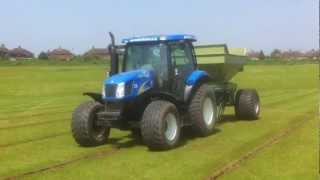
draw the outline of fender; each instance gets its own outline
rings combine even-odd
[[[90,92],[84,92],[83,94],[84,96],[88,96],[92,98],[94,100],[102,104],[104,104],[104,101],[102,97],[102,94],[98,93]]]
[[[205,82],[209,81],[211,79],[210,75],[206,72],[201,70],[195,70],[190,74],[186,80],[185,84],[187,85],[185,86],[184,99],[185,103],[186,101],[187,103],[190,98],[190,95],[192,95],[192,91],[198,86],[202,83]]]

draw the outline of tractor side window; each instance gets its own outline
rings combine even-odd
[[[185,72],[191,71],[193,70],[192,51],[188,45],[184,44],[174,44],[172,45],[171,46],[171,56],[173,65],[179,70]]]
[[[127,48],[126,65],[126,71],[134,70],[139,69],[145,69],[154,70],[156,71],[160,69],[162,65],[162,59],[161,55],[162,45],[158,44],[151,44],[149,45],[144,44],[140,45],[132,45]]]

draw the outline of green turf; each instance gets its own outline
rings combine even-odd
[[[288,179],[288,180],[313,179],[318,179],[318,159],[319,159],[317,147],[318,147],[318,132],[316,128],[318,124],[317,125],[315,117],[304,118],[306,120],[305,124],[296,131],[289,135],[288,138],[283,140],[276,145],[268,148],[263,152],[259,154],[252,159],[242,164],[242,166],[236,169],[232,172],[226,175],[223,179],[231,179],[229,180],[237,179],[241,180],[258,179],[279,179],[283,180]]]
[[[236,159],[292,124],[315,113],[317,101],[317,65],[247,66],[244,71],[233,79],[240,87],[255,88],[260,92],[262,107],[261,119],[257,121],[247,121],[233,120],[233,109],[229,107],[226,111],[227,117],[217,125],[216,133],[206,138],[184,137],[181,146],[173,150],[161,152],[155,152],[151,151],[128,136],[128,132],[112,131],[110,143],[103,146],[92,148],[81,148],[73,140],[70,133],[70,119],[73,109],[88,98],[80,94],[85,91],[100,91],[102,81],[105,75],[105,67],[99,65],[81,66],[45,65],[29,66],[22,66],[0,67],[0,177],[8,177],[31,171],[49,167],[69,160],[80,159],[75,162],[65,166],[26,177],[32,179],[184,179],[201,179],[209,177],[231,160]],[[315,163],[317,144],[314,118],[295,133],[249,160],[223,178],[230,179],[268,179],[268,177],[278,178],[297,179],[302,176],[306,179],[312,179],[316,176]]]

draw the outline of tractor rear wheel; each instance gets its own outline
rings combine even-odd
[[[105,127],[99,126],[97,124],[97,114],[98,112],[103,110],[103,105],[98,102],[94,101],[89,101],[80,105],[74,112],[72,118],[71,128],[72,130],[72,134],[75,140],[79,145],[84,146],[96,146],[100,145],[105,144],[109,135],[110,129]]]
[[[238,90],[235,99],[235,113],[238,119],[249,119],[253,120],[258,119],[260,111],[260,102],[258,94],[256,90],[252,89],[245,89],[241,90]]]
[[[150,103],[146,108],[143,114],[141,125],[141,133],[144,143],[151,149],[169,149],[175,147],[178,143],[180,136],[181,127],[180,123],[179,114],[177,109],[175,105],[167,101],[157,100]]]
[[[190,103],[188,111],[189,112],[189,116],[193,125],[193,129],[201,136],[206,136],[213,132],[215,123],[217,121],[218,117],[217,104],[216,104],[214,92],[205,83],[198,88],[193,97]]]

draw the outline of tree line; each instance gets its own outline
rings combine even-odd
[[[259,51],[251,50],[248,52],[248,56],[253,59],[260,60],[264,60],[268,58],[274,59],[291,60],[310,59],[319,59],[320,55],[320,51],[318,48],[317,50],[313,49],[306,51],[290,50],[292,49],[287,50],[275,49],[270,53],[268,54],[266,53],[262,50]]]

